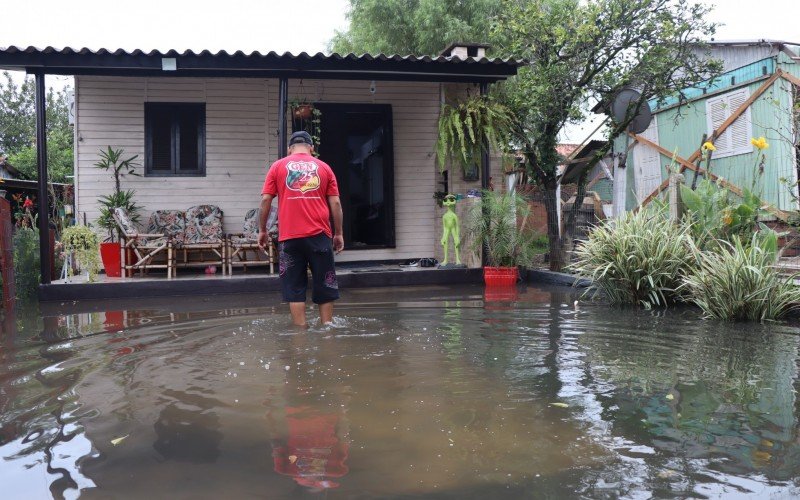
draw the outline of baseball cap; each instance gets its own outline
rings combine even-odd
[[[311,137],[309,133],[305,131],[298,131],[291,134],[289,141],[289,145],[301,143],[307,144],[313,146],[313,142]]]

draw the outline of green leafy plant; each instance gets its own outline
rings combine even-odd
[[[800,288],[792,281],[799,276],[782,277],[775,266],[777,255],[777,237],[774,233],[753,234],[747,243],[735,235],[732,242],[722,241],[716,251],[702,251],[696,247],[697,263],[685,277],[683,286],[686,290],[691,301],[701,308],[707,317],[725,320],[741,320],[766,321],[779,319],[791,311],[800,309]]]
[[[62,234],[62,238],[61,242],[64,246],[65,251],[74,255],[80,268],[88,273],[88,278],[90,282],[94,281],[99,271],[100,265],[97,235],[87,226],[78,225],[65,228]]]
[[[315,148],[313,155],[319,157],[319,149],[321,142],[321,124],[322,112],[311,103],[304,99],[300,99],[294,98],[289,103],[289,108],[292,121],[292,127],[294,131],[304,130],[310,134]]]
[[[513,194],[484,191],[479,202],[471,207],[466,220],[466,234],[472,238],[472,251],[479,251],[485,244],[488,265],[496,267],[530,266],[536,253],[536,239],[538,235],[530,227],[528,221],[531,215],[531,208],[524,198]]]
[[[124,149],[112,149],[109,145],[106,150],[101,150],[99,154],[100,160],[93,165],[97,168],[112,172],[114,177],[114,190],[112,194],[101,196],[98,200],[100,207],[100,216],[97,220],[97,225],[109,232],[106,241],[119,240],[119,231],[113,216],[114,210],[119,207],[125,209],[133,223],[138,223],[140,218],[138,211],[142,208],[133,201],[135,190],[121,190],[121,178],[125,175],[140,176],[135,171],[135,167],[139,165],[135,161],[138,155],[123,159]]]
[[[487,146],[502,149],[504,139],[508,136],[513,121],[512,116],[506,107],[485,96],[472,96],[455,105],[443,104],[438,123],[438,137],[436,149],[440,171],[444,170],[448,160],[455,161],[465,172],[472,168]]]
[[[18,227],[15,232],[12,240],[13,252],[16,294],[20,298],[27,299],[35,296],[40,282],[40,275],[39,271],[40,267],[39,232],[35,227]]]
[[[694,263],[689,251],[691,238],[688,225],[670,222],[664,205],[652,205],[635,213],[628,213],[619,219],[600,224],[590,233],[587,241],[577,247],[576,260],[570,267],[578,276],[591,281],[590,293],[602,291],[612,303],[639,305],[646,307],[663,306],[682,300],[680,289],[683,275]]]

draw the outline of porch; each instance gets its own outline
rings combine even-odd
[[[345,212],[345,252],[337,262],[402,260],[437,254],[435,190],[459,192],[489,187],[493,171],[488,151],[479,160],[481,175],[476,181],[439,175],[434,156],[439,108],[446,96],[469,92],[486,94],[489,85],[515,75],[522,61],[486,58],[482,46],[452,47],[437,57],[319,54],[234,53],[84,50],[12,47],[0,48],[0,69],[23,70],[36,75],[39,185],[40,199],[46,199],[47,175],[44,102],[44,75],[75,75],[76,213],[79,223],[93,223],[99,214],[97,199],[112,190],[112,178],[94,167],[100,147],[124,148],[126,156],[139,155],[142,177],[125,177],[123,188],[136,190],[144,222],[154,210],[184,210],[195,205],[217,205],[224,214],[224,232],[240,232],[244,215],[258,204],[259,189],[269,163],[286,154],[287,136],[293,124],[287,109],[293,100],[307,101],[324,110],[321,158],[333,166],[340,181]],[[113,287],[157,293],[159,288],[182,287],[207,278],[191,276],[171,284],[139,278],[90,284],[54,283],[52,288],[82,286],[104,290]],[[230,289],[263,279],[259,286],[270,286],[271,277],[235,277],[209,279],[210,286]],[[51,297],[49,260],[50,242],[42,238],[42,298]],[[46,214],[38,219],[44,235],[49,224]],[[403,277],[420,274],[394,271]]]

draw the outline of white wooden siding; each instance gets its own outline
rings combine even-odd
[[[662,181],[661,161],[660,154],[657,150],[649,146],[642,144],[637,144],[634,151],[635,167],[635,181],[637,197],[640,202],[658,187]],[[642,137],[656,144],[659,144],[657,118],[655,115],[648,128],[642,133]]]
[[[93,77],[76,77],[76,165],[76,203],[79,216],[93,223],[99,214],[96,198],[111,191],[113,181],[109,174],[93,167],[99,150],[109,145],[124,148],[126,153],[144,159],[144,102],[206,102],[206,177],[125,177],[123,189],[136,189],[136,201],[143,206],[142,219],[144,223],[154,209],[184,209],[202,203],[216,204],[224,211],[225,232],[240,231],[244,214],[259,203],[260,191],[268,165],[278,157],[277,116],[278,81],[265,79],[141,78]],[[290,96],[318,102],[391,104],[393,123],[396,249],[346,251],[337,257],[338,261],[400,259],[435,255],[435,202],[433,198],[437,171],[434,154],[439,106],[439,84],[432,83],[377,82],[375,95],[370,93],[368,81],[302,81],[290,80]]]

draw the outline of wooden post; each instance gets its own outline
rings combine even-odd
[[[288,95],[288,82],[287,78],[279,78],[279,93],[278,97],[279,101],[278,106],[278,130],[279,144],[278,149],[280,158],[287,156],[288,142],[286,115]]]
[[[36,136],[36,144],[38,171],[38,216],[39,228],[41,284],[46,285],[51,283],[51,262],[50,257],[52,252],[49,235],[49,204],[47,158],[47,147],[45,106],[46,102],[45,89],[45,74],[38,71],[35,75],[35,88]]]
[[[10,203],[3,198],[0,198],[0,271],[2,274],[3,286],[3,307],[7,312],[13,309],[16,295],[13,256],[11,213]]]
[[[669,207],[670,219],[674,222],[680,222],[683,215],[683,206],[680,191],[680,186],[684,183],[684,178],[683,174],[677,173],[671,173],[669,179]]]
[[[489,151],[490,145],[487,139],[483,145],[481,157],[481,185],[483,190],[488,190],[490,183],[490,168],[491,168]],[[482,265],[486,266],[488,262],[487,258],[488,254],[488,249],[485,242],[484,242],[482,254]],[[480,85],[480,95],[484,97],[488,95],[488,83],[482,82]],[[484,217],[487,217],[486,208],[484,204]]]

